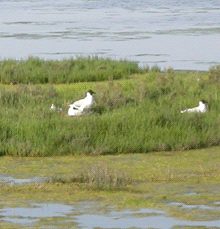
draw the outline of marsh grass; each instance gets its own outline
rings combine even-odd
[[[209,73],[209,80],[212,82],[220,84],[220,65],[216,65],[211,67],[210,66]]]
[[[143,153],[154,151],[185,150],[215,146],[220,144],[220,121],[219,117],[220,107],[219,86],[208,78],[210,73],[186,72],[165,72],[151,71],[145,74],[133,75],[128,79],[115,80],[111,79],[104,82],[91,82],[60,85],[26,85],[22,84],[16,85],[1,85],[0,90],[0,116],[0,155],[29,156],[77,155],[96,155],[130,153]],[[87,89],[93,89],[96,93],[95,98],[96,102],[91,115],[80,117],[67,117],[67,105],[83,97]],[[180,114],[181,109],[197,106],[200,99],[205,99],[211,104],[208,112],[204,114]],[[62,112],[55,112],[49,109],[52,103],[63,108]]]
[[[94,81],[101,81],[110,79],[117,79],[126,78],[130,75],[136,73],[140,73],[145,70],[139,68],[137,63],[129,61],[124,60],[116,61],[108,59],[103,59],[96,57],[86,57],[88,58],[79,57],[75,59],[68,59],[60,61],[39,59],[39,58],[30,57],[26,60],[22,60],[18,61],[14,60],[5,60],[0,63],[0,83],[7,84],[42,84],[49,83],[53,84],[68,83]]]
[[[108,168],[108,166],[99,164],[101,165],[98,165],[94,166],[91,168],[81,168],[78,174],[72,176],[71,178],[67,179],[59,177],[52,177],[51,181],[49,182],[54,183],[74,183],[78,184],[80,188],[84,189],[101,190],[111,191],[112,190],[126,190],[128,185],[132,183],[132,179],[128,176],[127,172],[121,170]]]
[[[145,154],[131,154],[109,155],[95,157],[93,156],[80,156],[38,157],[23,157],[25,158],[5,156],[0,158],[1,163],[0,172],[3,176],[9,174],[13,177],[18,178],[43,177],[48,178],[53,177],[49,182],[32,183],[17,185],[9,185],[1,183],[0,192],[2,207],[10,207],[23,206],[29,203],[61,203],[76,204],[77,201],[94,201],[94,205],[100,200],[103,204],[105,209],[109,206],[116,206],[120,209],[125,208],[156,208],[163,209],[174,217],[179,217],[190,220],[194,217],[194,213],[198,210],[192,209],[184,212],[181,208],[168,204],[173,202],[191,205],[206,205],[213,208],[215,202],[219,202],[220,162],[219,164],[220,147],[212,147],[206,149],[170,152],[153,152]],[[206,212],[202,211],[200,215],[200,220],[207,216],[213,216],[213,211],[211,210]],[[219,210],[214,217],[219,217]]]

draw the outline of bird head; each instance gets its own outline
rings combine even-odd
[[[200,100],[199,103],[202,104],[207,105],[208,103],[208,102],[204,100]]]
[[[89,95],[96,94],[95,92],[90,89],[90,90],[87,91],[87,93],[91,94]]]

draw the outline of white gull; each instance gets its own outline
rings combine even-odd
[[[73,107],[75,106],[72,104],[70,105],[68,106],[70,106],[68,110],[68,116],[80,116],[84,114],[84,112]]]
[[[68,110],[68,115],[71,116],[76,116],[83,115],[85,113],[89,113],[90,108],[92,107],[95,101],[94,100],[93,94],[95,93],[94,91],[90,90],[88,91],[87,92],[87,96],[83,99],[77,101],[72,104],[68,105],[71,107]]]
[[[192,112],[196,113],[200,113],[199,112],[203,113],[207,112],[208,108],[208,103],[204,100],[200,100],[199,102],[199,106],[197,107],[191,108],[184,110],[181,111],[181,113],[189,112],[190,113],[194,113]]]

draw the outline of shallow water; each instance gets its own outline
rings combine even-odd
[[[0,174],[0,182],[4,183],[5,184],[16,185],[28,183],[39,182],[44,182],[45,180],[45,178],[36,177],[26,178],[16,178],[12,176],[9,176],[4,174]]]
[[[197,209],[195,208],[199,209],[204,210],[219,211],[220,213],[220,207],[216,206],[210,207],[211,206],[201,205],[189,205],[181,203],[176,202],[172,202],[168,204],[171,204],[169,205],[177,206],[182,209]],[[216,203],[213,204],[217,205]]]
[[[30,204],[30,207],[13,207],[15,208],[3,207],[0,211],[0,215],[2,222],[18,223],[25,227],[36,226],[41,220],[41,228],[45,228],[42,225],[43,220],[47,218],[59,217],[59,223],[71,222],[79,228],[84,228],[88,229],[97,228],[132,228],[130,227],[139,228],[156,228],[169,229],[178,226],[194,226],[213,227],[220,228],[220,220],[210,221],[187,221],[176,218],[169,217],[169,216],[166,212],[153,209],[126,210],[122,211],[117,211],[112,208],[108,207],[104,209],[96,207],[100,204],[96,202],[91,202],[87,201],[76,204],[75,206],[60,204]],[[59,228],[59,227],[52,219],[53,228]]]
[[[57,204],[32,204],[31,203],[30,208],[19,207],[15,208],[5,208],[1,209],[0,214],[1,217],[3,217],[2,220],[5,221],[13,223],[17,223],[25,225],[32,224],[39,221],[41,218],[56,217],[65,217],[67,213],[71,213],[73,207],[67,205]]]
[[[96,228],[132,228],[130,227],[139,228],[155,228],[168,229],[179,226],[193,226],[214,227],[218,227],[220,224],[220,220],[216,221],[184,221],[173,218],[171,218],[164,216],[139,217],[119,218],[115,218],[102,216],[86,215],[81,216],[83,217],[78,217],[81,222],[79,225],[80,227],[89,229]]]
[[[156,64],[163,68],[171,66],[176,69],[208,70],[211,65],[219,63],[220,55],[220,0],[203,0],[195,1],[187,0],[183,1],[175,0],[145,0],[136,1],[122,0],[118,1],[92,0],[79,0],[73,1],[67,0],[63,1],[45,0],[32,1],[28,0],[1,0],[0,3],[1,48],[0,59],[11,58],[26,58],[30,55],[48,59],[60,59],[79,56],[97,55],[104,58],[109,57],[115,59],[123,58],[136,61],[143,65],[147,65],[151,66]]]

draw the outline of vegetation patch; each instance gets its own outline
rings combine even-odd
[[[29,156],[79,155],[98,155],[132,153],[145,153],[153,151],[162,151],[185,150],[218,146],[220,142],[220,121],[219,117],[220,107],[220,90],[214,76],[214,81],[210,79],[211,69],[209,73],[197,72],[174,72],[170,70],[163,72],[154,70],[147,73],[130,75],[128,79],[110,80],[99,82],[83,82],[71,84],[61,84],[55,85],[47,84],[35,85],[31,84],[5,85],[0,85],[0,104],[2,108],[0,112],[1,117],[0,124],[0,155]],[[89,88],[96,92],[95,99],[96,103],[92,110],[92,114],[81,117],[67,117],[68,105],[83,97]],[[207,113],[181,114],[179,110],[196,106],[201,98],[209,101],[209,109]],[[62,108],[62,112],[52,111],[50,107],[52,103]]]
[[[126,190],[128,185],[132,183],[132,181],[125,171],[123,171],[115,169],[111,169],[106,166],[102,165],[98,165],[93,167],[89,169],[88,168],[80,169],[80,171],[74,176],[68,179],[59,177],[54,177],[49,181],[52,183],[75,183],[82,186],[79,186],[84,189],[85,188],[95,190]]]
[[[7,84],[43,84],[48,83],[52,84],[69,83],[93,81],[101,81],[110,79],[117,79],[126,78],[131,74],[144,72],[144,70],[139,68],[137,63],[130,61],[123,60],[119,61],[116,61],[108,59],[101,59],[97,57],[91,57],[85,58],[81,57],[74,59],[68,59],[60,61],[52,60],[45,60],[33,57],[31,57],[26,60],[17,61],[15,60],[5,60],[0,63],[0,83]]]

